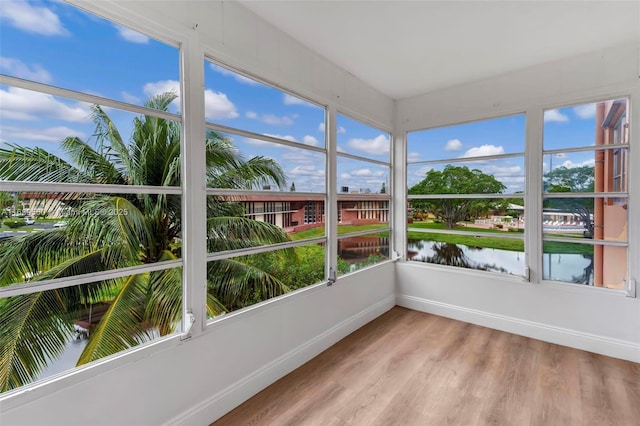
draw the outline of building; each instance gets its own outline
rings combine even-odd
[[[71,25],[58,10],[67,3],[30,3],[0,2],[3,59],[14,45],[38,60],[3,61],[3,73],[26,68],[28,76],[0,75],[3,114],[13,104],[13,116],[55,135],[56,129],[36,120],[65,111],[82,123],[88,115],[78,104],[99,102],[130,114],[146,114],[178,122],[185,137],[182,146],[182,184],[178,187],[135,187],[129,191],[179,195],[184,228],[181,258],[135,269],[140,274],[169,267],[182,272],[181,330],[28,386],[0,394],[1,424],[209,424],[395,306],[432,314],[432,334],[417,340],[415,321],[371,351],[381,376],[350,376],[360,359],[320,387],[313,381],[323,370],[315,370],[300,387],[291,386],[292,423],[303,423],[309,413],[324,410],[326,421],[347,422],[337,412],[356,403],[350,421],[363,424],[410,421],[420,414],[438,415],[431,407],[449,391],[458,396],[432,424],[483,421],[508,424],[581,423],[621,415],[620,425],[637,419],[637,364],[640,360],[640,186],[640,148],[611,153],[612,188],[622,188],[627,175],[628,190],[593,214],[612,238],[626,233],[625,241],[589,241],[603,247],[603,280],[613,246],[626,252],[626,281],[623,289],[597,288],[544,279],[542,160],[545,112],[589,102],[629,98],[629,144],[637,144],[640,119],[638,76],[640,60],[640,10],[637,2],[325,2],[173,1],[156,2],[71,0],[71,4],[108,19],[113,41],[127,37],[139,46],[147,46],[154,37],[177,51],[175,72],[157,76],[153,57],[126,57],[90,74],[98,80],[113,74],[119,79],[149,64],[154,76],[138,81],[139,88],[179,87],[181,96],[169,113],[148,111],[120,88],[110,93],[44,72],[46,55],[62,65],[61,55],[77,51],[69,46],[41,55],[30,44],[42,39],[78,43]],[[376,178],[374,166],[387,167],[385,160],[367,157],[377,143],[372,135],[341,140],[337,116],[342,113],[390,133],[389,241],[391,258],[345,276],[335,277],[338,238],[334,233],[326,237],[326,280],[239,311],[211,318],[207,311],[207,264],[218,254],[206,252],[206,196],[228,193],[206,187],[205,148],[199,141],[207,128],[228,129],[210,121],[219,116],[280,123],[259,132],[237,131],[234,137],[269,143],[285,134],[294,115],[264,116],[232,103],[236,99],[204,84],[209,64],[229,67],[245,78],[254,77],[278,90],[278,103],[293,102],[287,95],[307,99],[327,113],[324,121],[315,119],[297,139],[326,130],[327,148],[309,143],[300,149],[326,157],[327,200],[322,213],[316,200],[257,200],[251,215],[286,226],[285,211],[293,222],[332,222],[353,220],[383,220],[384,205],[370,199],[348,201],[340,211],[339,175],[341,160],[357,157],[343,150],[359,148],[359,177]],[[495,155],[522,155],[526,170],[525,271],[516,276],[407,261],[407,159],[416,157],[406,146],[408,132],[525,113],[527,146],[521,151]],[[423,358],[438,360],[433,372],[447,373],[435,388],[429,374],[403,369],[409,360],[428,353],[432,338],[459,327],[441,327],[447,317],[464,322],[465,338],[452,338],[444,351]],[[2,300],[85,285],[94,277],[75,277],[43,284],[0,286]],[[388,395],[384,390],[426,378],[427,399],[417,392]],[[28,34],[14,43],[6,41],[5,33],[26,12]],[[461,137],[458,144],[438,139],[432,146],[452,147],[448,154],[465,162],[468,141]],[[33,192],[33,181],[0,181],[0,191]],[[125,51],[89,49],[72,66],[93,65],[92,58]],[[494,411],[481,411],[490,396],[486,386],[501,382]],[[534,349],[546,343],[554,358],[541,365]],[[346,387],[350,381],[367,385],[357,401]],[[299,406],[297,397],[314,391],[315,404]],[[467,380],[468,365],[485,373],[478,381]],[[609,358],[625,372],[594,365]],[[46,108],[57,97],[66,97],[66,108]],[[98,272],[110,278],[133,273],[128,270]],[[365,328],[360,342],[374,341],[378,335]],[[549,394],[536,398],[532,393],[546,384]],[[64,184],[52,183],[49,192],[68,190]],[[564,124],[578,114],[554,116]],[[483,357],[497,343],[498,357]],[[319,175],[312,165],[296,172]],[[404,407],[388,413],[386,408],[399,401]],[[29,105],[38,105],[37,115],[24,112]],[[14,128],[3,129],[2,138],[19,132]],[[282,138],[277,149],[296,143]],[[114,190],[110,185],[99,185],[102,194]],[[475,325],[495,329],[483,335]],[[349,359],[347,351],[329,361]],[[602,124],[613,109],[601,111]],[[602,30],[604,19],[613,25],[606,32]],[[627,221],[613,219],[625,210]],[[248,256],[264,248],[241,251]],[[564,358],[563,347],[575,348]],[[569,357],[569,368],[558,367]]]

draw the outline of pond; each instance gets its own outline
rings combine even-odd
[[[471,247],[465,245],[423,240],[409,240],[407,252],[409,260],[430,263],[503,273],[522,276],[525,266],[525,256],[523,252],[505,250],[489,248]],[[589,254],[573,254],[545,253],[543,257],[543,271],[544,279],[564,282],[593,285],[593,256]]]

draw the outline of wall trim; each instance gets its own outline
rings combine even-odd
[[[511,333],[573,348],[630,361],[640,363],[640,344],[619,340],[531,321],[486,312],[408,295],[398,295],[396,299],[396,305],[403,307],[474,324]]]
[[[210,424],[268,386],[315,357],[345,337],[394,307],[396,303],[396,297],[394,293],[348,318],[260,368],[252,372],[245,377],[166,422],[165,425],[188,424]]]

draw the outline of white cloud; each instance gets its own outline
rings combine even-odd
[[[426,175],[429,171],[433,170],[433,167],[429,166],[423,166],[415,171],[413,175],[418,176],[422,178],[426,177]]]
[[[504,148],[501,146],[497,146],[489,144],[486,144],[479,147],[475,147],[471,148],[464,153],[461,157],[462,158],[478,157],[504,154]]]
[[[145,35],[131,29],[118,25],[114,25],[120,37],[127,41],[134,43],[141,44],[146,44],[149,42],[150,38]]]
[[[388,137],[382,134],[372,139],[358,139],[360,138],[351,139],[346,143],[352,150],[363,152],[372,155],[379,155],[384,154],[389,152],[390,148],[390,142]]]
[[[343,179],[348,180],[346,179],[351,179],[352,176],[348,173],[341,173],[340,178]]]
[[[260,120],[267,124],[272,125],[290,125],[294,123],[293,119],[287,116],[284,116],[280,117],[273,114],[263,114]]]
[[[321,177],[325,175],[325,171],[317,168],[313,165],[309,165],[305,166],[297,166],[287,172],[287,176],[317,176]]]
[[[577,106],[573,108],[573,111],[576,116],[581,119],[587,119],[594,118],[595,116],[595,109],[596,103],[591,103],[593,104],[588,104]]]
[[[569,160],[564,161],[561,165],[557,166],[554,167],[554,169],[560,166],[563,166],[567,168],[572,168],[586,166],[594,166],[595,162],[595,158],[591,158],[581,162],[575,163],[573,161]]]
[[[138,104],[142,103],[140,98],[125,91],[122,91],[121,94],[122,100],[129,103],[134,104]]]
[[[237,81],[244,84],[253,85],[259,85],[260,83],[254,80],[237,73],[225,68],[212,63],[210,63],[210,68],[214,71],[222,75],[227,76],[233,77]]]
[[[448,141],[447,142],[445,148],[446,151],[458,151],[462,149],[462,144],[460,140],[456,139],[452,139]]]
[[[85,133],[65,126],[61,126],[41,129],[36,129],[32,127],[25,127],[3,126],[0,129],[0,138],[9,142],[29,140],[29,141],[50,142],[58,142],[68,137],[72,137],[74,136],[82,138],[86,137]]]
[[[239,116],[233,103],[228,98],[226,94],[219,92],[215,92],[209,89],[205,89],[205,117],[208,119],[214,119],[235,118]],[[148,83],[143,87],[144,93],[150,97],[167,92],[180,93],[180,82],[173,80],[163,80],[158,82]],[[178,110],[180,106],[180,99],[178,96],[172,103]]]
[[[64,120],[74,122],[85,122],[90,120],[90,110],[89,105],[78,102],[73,102],[65,103],[58,100],[52,95],[45,94],[14,87],[10,87],[6,90],[0,89],[0,118],[7,119],[25,121],[32,121],[41,120],[47,118]]]
[[[558,110],[556,109],[552,109],[554,110],[548,110],[544,112],[544,122],[567,122],[569,121],[569,117]]]
[[[298,142],[296,138],[294,136],[288,135],[284,135],[284,136],[276,134],[271,134],[265,133],[266,136],[270,136],[276,138],[282,139],[293,142]]]
[[[325,123],[319,123],[318,127],[318,131],[322,133],[326,132],[325,131]],[[342,126],[339,126],[337,130],[338,135],[339,134],[343,134],[346,133],[346,129]]]
[[[300,164],[304,164],[315,165],[324,164],[324,159],[323,155],[315,152],[304,150],[297,149],[293,148],[287,148],[287,151],[282,154],[282,159],[292,163]]]
[[[21,78],[35,81],[43,83],[50,83],[52,80],[51,74],[38,64],[34,64],[31,68],[19,59],[4,57],[0,57],[0,69],[3,73],[15,76]]]
[[[29,33],[33,33],[47,36],[62,35],[68,35],[69,33],[62,24],[58,16],[52,11],[46,7],[31,5],[27,1],[17,0],[4,0],[0,2],[0,19],[7,21],[12,26]]]
[[[417,152],[409,152],[407,156],[407,161],[410,162],[416,162],[421,160],[421,154]]]
[[[354,176],[363,177],[379,177],[384,175],[385,173],[384,171],[380,170],[375,171],[368,168],[362,168],[364,169],[359,169],[351,171],[350,175]]]
[[[248,111],[245,113],[245,117],[251,119],[256,119],[258,118],[258,114],[252,111]]]
[[[307,144],[305,145],[317,146],[319,143],[318,139],[310,135],[305,135],[303,138],[302,143]]]

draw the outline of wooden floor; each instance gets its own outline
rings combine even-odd
[[[275,383],[217,421],[214,425],[541,425],[623,425],[640,426],[640,364],[619,360],[402,308],[395,308],[347,337],[312,360]]]

